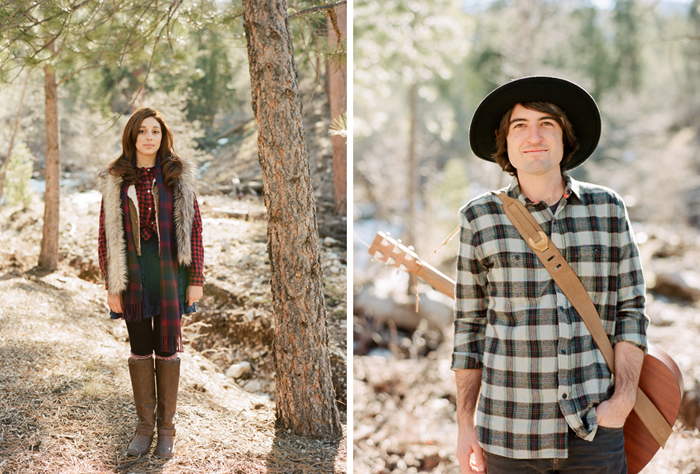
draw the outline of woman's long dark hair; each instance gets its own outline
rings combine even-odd
[[[173,150],[173,138],[172,133],[158,110],[144,107],[133,113],[129,119],[123,131],[122,138],[122,154],[108,165],[109,173],[116,176],[121,176],[126,183],[133,184],[137,181],[136,162],[136,142],[141,124],[147,117],[153,117],[159,122],[162,134],[161,142],[157,154],[161,161],[161,167],[166,187],[172,187],[173,181],[182,174],[183,166],[181,159]]]

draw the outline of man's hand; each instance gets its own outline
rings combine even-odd
[[[482,473],[485,472],[485,464],[482,449],[477,440],[476,430],[472,427],[469,428],[460,426],[458,434],[457,451],[457,456],[462,474]]]
[[[474,422],[474,415],[480,391],[482,371],[475,369],[464,369],[455,371],[457,390],[457,398],[456,402],[458,429],[457,456],[462,474],[485,473],[485,464],[482,450],[478,442]]]
[[[203,290],[202,286],[187,286],[187,302],[188,306],[189,306],[198,301],[202,298],[203,294]]]
[[[107,302],[108,302],[109,309],[115,313],[123,313],[123,309],[122,298],[121,294],[112,294],[108,292]]]
[[[602,426],[610,428],[619,428],[623,427],[627,417],[633,408],[635,401],[630,404],[629,401],[615,400],[611,398],[611,399],[601,402],[599,406],[596,409],[596,414],[599,426]]]
[[[611,428],[622,428],[627,417],[635,405],[637,397],[637,388],[644,357],[643,351],[632,344],[627,342],[619,342],[614,346],[615,364],[615,393],[610,399],[600,403],[596,409],[598,425]]]

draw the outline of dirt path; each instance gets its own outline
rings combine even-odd
[[[250,220],[235,220],[215,214],[213,206],[233,205],[222,197],[212,197],[209,205],[204,198],[202,209],[205,225],[205,261],[208,284],[197,319],[190,317],[183,325],[185,348],[176,420],[178,456],[166,462],[149,455],[136,461],[124,453],[136,424],[127,367],[128,347],[123,321],[110,321],[106,315],[106,293],[95,274],[97,205],[85,192],[66,197],[62,203],[61,264],[55,273],[40,273],[33,269],[40,236],[40,209],[36,203],[28,211],[0,211],[0,256],[0,473],[259,473],[346,473],[346,439],[319,441],[300,438],[275,430],[274,383],[269,342],[271,310],[264,252],[264,219],[255,200],[247,204]],[[329,318],[334,350],[346,346],[338,306],[344,306],[339,275],[329,275]],[[223,374],[229,363],[246,359],[255,367],[252,380],[233,380]],[[233,327],[237,340],[220,328]],[[332,256],[341,252],[337,249],[323,249]],[[250,342],[240,335],[250,330]]]

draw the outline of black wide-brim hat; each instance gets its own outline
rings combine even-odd
[[[503,115],[516,104],[525,102],[540,101],[553,103],[562,109],[571,123],[580,146],[565,166],[566,170],[573,169],[585,161],[594,151],[599,141],[601,130],[601,117],[596,103],[589,93],[575,83],[560,78],[544,76],[531,76],[514,80],[499,87],[486,96],[478,106],[472,119],[469,134],[470,145],[474,153],[480,158],[493,162],[492,154],[496,153],[496,135]]]

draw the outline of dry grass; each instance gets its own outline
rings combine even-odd
[[[346,472],[346,438],[327,442],[304,439],[276,431],[274,405],[266,397],[251,395],[229,381],[206,359],[191,351],[184,353],[178,412],[176,416],[178,455],[167,462],[149,455],[138,459],[124,455],[135,426],[135,417],[126,363],[127,344],[111,335],[120,321],[106,321],[102,290],[97,285],[60,273],[45,275],[9,271],[0,264],[0,421],[0,473],[232,473],[315,473]]]

